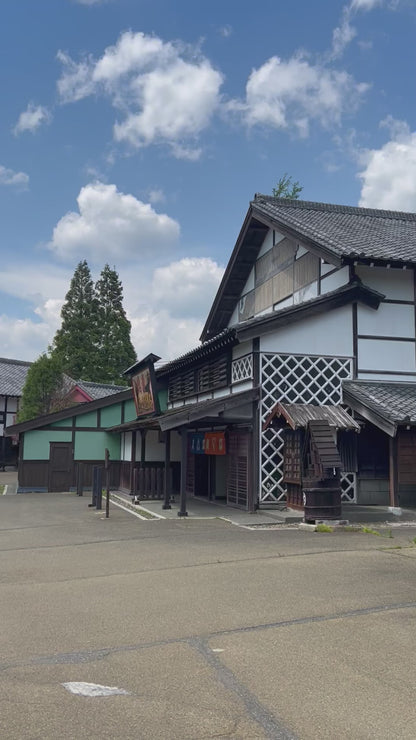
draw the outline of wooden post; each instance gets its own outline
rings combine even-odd
[[[397,448],[397,436],[393,437],[389,437],[389,484],[390,506],[393,507],[399,507],[398,484]]]
[[[183,429],[181,432],[181,468],[180,491],[180,506],[177,516],[184,517],[188,516],[188,513],[186,509],[186,501],[187,497],[186,492],[186,485],[187,463],[188,441],[187,430]]]
[[[170,470],[170,450],[171,434],[170,430],[165,432],[165,449],[164,472],[164,501],[162,509],[166,510],[171,508],[170,500],[171,496],[170,483],[171,485]]]
[[[83,475],[84,471],[83,468],[83,464],[82,462],[78,462],[77,475],[77,495],[79,496],[83,496]]]
[[[109,463],[110,457],[109,451],[106,447],[105,452],[105,461],[106,483],[106,518],[109,518],[110,492],[110,461]]]

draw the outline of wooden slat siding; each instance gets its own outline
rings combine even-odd
[[[228,382],[228,374],[229,360],[227,354],[220,357],[195,368],[174,375],[169,378],[168,391],[169,402],[181,399],[185,397],[195,395],[196,392],[204,392],[226,386]]]
[[[26,461],[20,460],[18,467],[18,478],[20,486],[26,488],[32,486],[35,488],[48,488],[48,481],[49,461]]]
[[[249,462],[250,440],[250,434],[246,433],[230,433],[228,439],[227,474],[227,503],[243,508],[247,508],[249,488]]]
[[[319,258],[309,252],[295,261],[294,268],[294,291],[295,291],[317,280],[318,280],[319,270]]]
[[[400,430],[398,433],[398,446],[397,450],[398,466],[398,479],[399,485],[407,485],[416,484],[416,431],[410,430]]]
[[[335,467],[341,470],[342,464],[333,436],[333,434],[327,421],[310,421],[309,424],[310,435],[318,453],[320,463],[324,469]]]

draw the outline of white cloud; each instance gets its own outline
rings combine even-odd
[[[165,202],[166,198],[164,193],[162,189],[158,188],[154,188],[149,191],[148,196],[149,202],[153,204],[161,203]]]
[[[132,325],[132,341],[136,350],[138,358],[144,357],[151,352],[157,354],[165,361],[171,360],[192,349],[200,344],[199,339],[203,326],[204,321],[192,318],[174,319],[166,309],[161,311],[154,311],[142,312],[139,316],[129,317]]]
[[[83,5],[91,6],[93,5],[104,4],[111,1],[112,0],[73,0],[77,3]]]
[[[242,112],[249,127],[259,124],[276,128],[295,130],[300,136],[307,136],[311,121],[318,121],[322,126],[327,127],[340,123],[342,115],[356,108],[368,87],[365,83],[357,83],[347,72],[334,70],[322,65],[313,65],[303,56],[299,55],[284,61],[275,56],[266,61],[260,68],[253,70],[247,82],[245,102],[232,101],[229,108]]]
[[[167,308],[173,317],[186,317],[191,316],[203,318],[208,311],[223,274],[224,270],[214,261],[209,258],[194,258],[190,257],[156,269],[153,276],[152,287],[152,297],[156,304],[162,308]]]
[[[106,95],[123,116],[114,126],[114,139],[119,142],[126,142],[135,148],[161,142],[169,145],[177,158],[198,159],[199,151],[194,144],[200,134],[209,124],[212,116],[220,104],[219,91],[224,77],[201,54],[178,43],[166,42],[157,37],[129,31],[122,34],[115,45],[107,48],[97,62],[89,55],[76,64],[64,51],[57,54],[63,66],[63,73],[58,82],[58,90],[62,103],[70,103],[94,94]],[[186,144],[191,139],[192,145]]]
[[[412,132],[406,123],[389,117],[381,124],[390,129],[391,139],[379,149],[368,150],[362,153],[361,160],[366,166],[357,176],[363,181],[359,206],[416,212],[416,131]]]
[[[377,6],[381,5],[383,2],[383,0],[352,0],[350,7],[353,10],[362,10],[367,11],[371,10]]]
[[[13,129],[13,134],[18,135],[26,131],[33,133],[44,123],[49,123],[51,119],[51,115],[48,110],[48,109],[42,106],[36,106],[32,103],[29,103],[26,110],[21,113],[17,122]]]
[[[119,192],[115,185],[96,182],[82,188],[77,199],[79,212],[70,212],[63,216],[55,227],[50,245],[51,250],[61,258],[70,259],[77,256],[101,262],[111,259],[121,262],[134,258],[139,261],[146,257],[165,251],[175,243],[179,237],[180,227],[176,221],[165,214],[157,213],[150,204],[143,203],[132,195]]]
[[[14,186],[21,189],[26,189],[28,185],[29,181],[29,177],[26,173],[22,172],[16,172],[11,169],[5,167],[0,164],[0,185],[10,186]]]

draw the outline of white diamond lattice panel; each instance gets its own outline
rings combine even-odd
[[[293,403],[313,403],[317,405],[336,404],[341,403],[341,382],[352,377],[352,358],[301,356],[303,355],[281,355],[263,352],[260,357],[262,394],[261,403],[261,422],[263,422],[277,401]],[[283,445],[282,432],[271,429],[260,433],[260,503],[276,503],[285,499],[285,491],[282,479],[283,469]],[[349,501],[353,501],[351,488],[346,486],[345,491]],[[354,501],[355,499],[355,476],[354,478]],[[344,472],[344,476],[353,474]]]
[[[357,498],[356,493],[356,473],[352,472],[342,472],[341,475],[341,500],[347,503],[356,503]]]
[[[246,380],[252,379],[253,375],[253,358],[251,354],[237,359],[232,362],[231,376],[231,380],[232,384],[234,384]]]

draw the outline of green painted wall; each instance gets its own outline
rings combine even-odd
[[[105,456],[105,448],[109,448],[110,460],[120,460],[120,435],[103,432],[81,431],[75,431],[75,437],[74,460],[104,460]]]
[[[101,409],[101,427],[109,427],[117,425],[121,423],[121,404],[117,404]]]
[[[134,400],[130,400],[125,402],[124,409],[124,421],[127,422],[133,420],[137,418],[136,408],[135,407]]]
[[[165,412],[167,410],[168,392],[168,391],[169,390],[165,389],[160,391],[159,390],[158,397],[160,409],[161,412]]]
[[[23,457],[24,460],[49,460],[49,453],[50,451],[49,442],[71,442],[72,438],[72,431],[37,430],[31,431],[25,432],[24,436]]]
[[[73,417],[69,417],[71,418],[64,419],[53,423],[54,426],[65,427],[71,427],[73,422]]]
[[[93,411],[76,416],[76,427],[97,427],[97,411]]]

